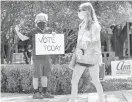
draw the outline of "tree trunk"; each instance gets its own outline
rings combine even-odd
[[[2,43],[1,48],[1,64],[4,64],[4,54],[5,56],[4,49],[4,45]]]
[[[119,56],[118,54],[120,60],[121,59],[123,58],[123,47],[124,43],[122,39],[119,39],[119,45],[120,43],[119,48]]]
[[[11,49],[11,44],[9,42],[8,46],[7,57],[7,63],[10,63]]]
[[[124,43],[127,37],[127,26],[125,25],[123,29],[118,28],[118,26],[115,26],[114,29],[113,34],[111,38],[111,42],[113,51],[115,52],[115,56],[118,56],[121,60],[123,57],[123,49]]]

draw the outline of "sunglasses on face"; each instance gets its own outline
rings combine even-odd
[[[87,10],[85,9],[79,9],[78,12],[85,11]]]

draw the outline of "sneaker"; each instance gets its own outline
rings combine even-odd
[[[43,98],[54,98],[54,96],[47,92],[48,93],[44,93],[43,95]]]
[[[33,95],[33,99],[43,99],[43,95],[38,92]]]

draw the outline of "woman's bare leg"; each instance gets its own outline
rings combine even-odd
[[[78,92],[78,83],[80,79],[80,78],[82,75],[86,67],[81,66],[77,64],[76,66],[75,64],[75,68],[74,68],[71,82],[72,86],[71,91],[71,102],[75,102],[76,97]]]
[[[101,85],[99,77],[99,66],[97,65],[94,66],[89,68],[89,72],[92,80],[92,82],[96,88],[99,98],[100,102],[104,102],[104,98],[102,85]]]

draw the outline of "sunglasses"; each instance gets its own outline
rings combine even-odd
[[[78,12],[85,11],[87,10],[85,9],[79,9]]]

